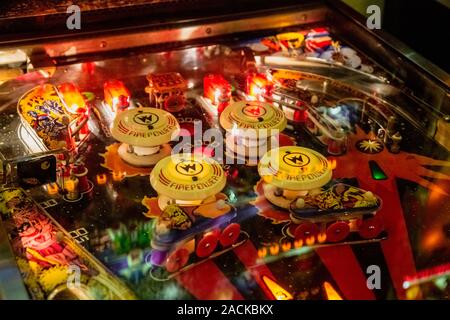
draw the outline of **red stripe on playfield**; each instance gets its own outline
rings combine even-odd
[[[345,299],[352,300],[374,300],[376,295],[366,286],[366,278],[350,246],[346,245],[341,246],[337,246],[325,247],[316,249],[317,253],[333,278],[339,287],[344,296]]]
[[[381,216],[383,220],[385,228],[388,233],[388,238],[380,243],[381,245],[387,266],[388,266],[392,281],[399,299],[405,299],[406,295],[403,283],[405,275],[415,274],[416,272],[414,257],[410,243],[408,231],[404,217],[404,213],[399,199],[400,199],[395,181],[384,181],[375,189],[375,193],[383,199],[383,206],[377,214]]]
[[[247,268],[251,274],[254,278],[256,282],[261,288],[264,292],[267,298],[267,299],[274,300],[274,296],[264,283],[262,279],[264,275],[275,281],[277,280],[275,278],[268,267],[264,264],[256,266],[255,265],[258,258],[257,250],[251,241],[247,241],[247,242],[233,250],[234,252],[240,260]]]
[[[182,273],[176,278],[179,283],[196,298],[200,300],[243,300],[242,296],[236,288],[232,285],[228,279],[217,266],[213,261],[207,261],[189,270]]]

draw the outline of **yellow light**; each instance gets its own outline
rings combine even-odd
[[[406,290],[406,296],[407,300],[415,300],[420,298],[421,292],[420,287],[418,286],[413,286]]]
[[[325,292],[328,300],[343,300],[342,298],[337,292],[331,285],[330,283],[326,282],[323,283],[323,284]]]
[[[72,83],[65,83],[58,86],[58,88],[63,97],[64,102],[66,103],[67,109],[70,113],[74,114],[79,113],[85,113],[87,109],[86,103],[77,86]]]
[[[55,183],[51,183],[49,184],[48,184],[47,188],[48,194],[53,195],[58,193],[59,189],[57,184]]]
[[[267,287],[273,295],[276,300],[292,300],[293,296],[276,282],[268,277],[263,275],[262,278],[263,281]]]
[[[69,192],[71,192],[75,190],[75,182],[72,180],[68,180],[64,182],[64,188]]]
[[[105,184],[107,180],[106,174],[99,174],[95,177],[97,178],[97,183],[100,185]]]

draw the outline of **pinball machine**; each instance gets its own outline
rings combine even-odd
[[[362,17],[338,1],[286,1],[277,4],[266,1],[109,1],[81,1],[81,30],[67,30],[66,1],[18,1],[2,6],[0,24],[4,32],[0,40],[0,299],[237,299],[262,300],[449,299],[450,285],[450,134],[449,75],[382,30],[368,30]]]

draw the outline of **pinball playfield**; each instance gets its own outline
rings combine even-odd
[[[44,68],[7,81],[0,86],[0,152],[2,184],[0,191],[0,214],[25,290],[31,299],[267,299],[271,300],[352,299],[410,299],[447,298],[450,249],[450,158],[446,123],[439,122],[441,136],[429,134],[424,123],[437,115],[425,103],[404,96],[403,83],[375,61],[332,33],[326,25],[290,28],[280,32],[192,46],[176,50],[133,54]],[[73,285],[73,274],[78,276],[78,285]]]

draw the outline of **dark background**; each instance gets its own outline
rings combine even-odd
[[[377,3],[384,4],[382,27],[383,30],[390,33],[420,54],[447,72],[450,72],[450,51],[449,47],[450,33],[450,0],[386,0],[382,1],[368,0],[350,0],[345,2],[350,4],[353,7],[360,10],[368,5]]]

